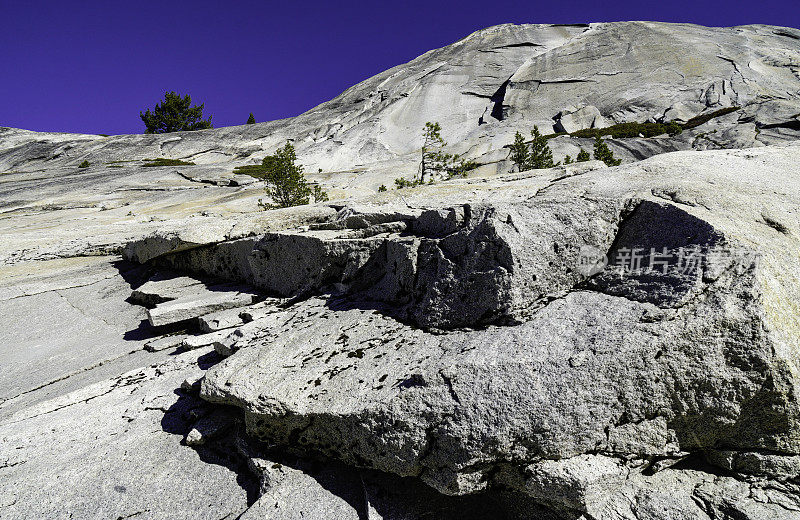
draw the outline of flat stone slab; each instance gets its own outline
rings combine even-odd
[[[156,352],[180,346],[187,337],[184,333],[179,335],[174,335],[157,338],[146,343],[144,349],[150,352]]]
[[[243,290],[226,290],[216,291],[210,290],[200,295],[193,295],[180,298],[160,304],[148,311],[148,318],[151,325],[158,326],[181,322],[195,318],[214,312],[253,304],[258,295]]]
[[[202,294],[207,288],[201,281],[191,277],[182,276],[159,279],[151,279],[136,289],[131,292],[131,299],[136,302],[146,306],[151,307],[164,302],[196,294]]]
[[[191,350],[215,345],[225,339],[231,332],[227,330],[218,331],[196,336],[189,336],[184,338],[181,343],[182,347],[187,350]]]
[[[200,329],[204,332],[213,332],[230,328],[241,325],[245,322],[241,316],[243,309],[235,308],[215,312],[198,318]]]

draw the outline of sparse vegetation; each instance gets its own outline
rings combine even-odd
[[[590,138],[608,136],[616,139],[621,138],[643,137],[648,138],[666,134],[673,136],[678,135],[684,130],[692,129],[718,117],[740,110],[740,106],[732,106],[697,116],[684,123],[680,123],[673,121],[662,123],[640,123],[636,122],[622,123],[602,128],[583,129],[571,133],[563,132],[548,134],[544,137],[550,139],[565,135],[575,137]]]
[[[622,138],[643,137],[647,138],[665,134],[672,136],[680,134],[683,129],[680,124],[673,122],[667,123],[621,123],[609,127],[578,130],[569,135],[576,137],[593,138],[597,137],[610,136],[615,139]]]
[[[524,137],[518,132],[516,132],[514,142],[510,147],[511,151],[509,157],[511,161],[515,164],[520,171],[524,170],[526,165],[528,164],[528,158],[529,154],[528,145],[525,141]]]
[[[246,122],[246,124],[255,124],[256,122],[256,121],[252,113],[250,113],[248,118]]]
[[[682,125],[683,129],[690,129],[701,125],[713,119],[739,110],[741,107],[737,106],[733,106],[717,110],[713,112],[697,116],[688,120],[685,124]]]
[[[178,159],[158,158],[154,159],[145,159],[144,167],[176,166],[186,166],[195,165],[195,163]]]
[[[409,188],[418,186],[423,183],[418,179],[410,180],[400,177],[402,178],[396,178],[394,181],[397,189]]]
[[[263,180],[264,175],[268,172],[266,168],[263,164],[255,164],[253,165],[249,165],[239,166],[235,167],[233,173],[240,174],[244,174],[252,176]]]
[[[530,144],[526,143],[522,135],[517,131],[514,142],[511,146],[510,158],[521,172],[533,169],[551,168],[561,163],[554,163],[552,152],[548,144],[548,137],[541,134],[537,126],[531,131],[532,137]]]
[[[552,168],[558,164],[553,161],[552,152],[548,145],[547,138],[540,133],[536,125],[531,133],[533,138],[531,144],[530,152],[525,170],[534,169]]]
[[[387,191],[387,187],[383,184],[378,187],[378,192],[385,192]]]
[[[572,164],[573,162],[573,161],[571,157],[572,156],[566,155],[563,162],[565,165]]]
[[[262,162],[262,169],[257,172],[253,169],[247,173],[263,180],[267,183],[265,190],[274,203],[270,204],[260,202],[265,209],[289,207],[306,204],[313,198],[314,202],[328,201],[328,194],[317,185],[311,186],[305,178],[302,165],[296,163],[297,159],[294,146],[288,142],[283,148],[278,149],[275,153],[264,158]]]
[[[614,157],[613,153],[603,139],[598,134],[595,138],[594,147],[594,159],[603,161],[608,166],[617,166],[621,164],[621,160]]]
[[[419,171],[418,185],[428,180],[433,181],[437,174],[449,179],[458,176],[465,176],[468,171],[479,166],[473,161],[465,161],[460,155],[444,153],[443,149],[448,145],[441,136],[441,128],[438,122],[426,122],[423,132],[424,142],[421,151],[421,159]]]
[[[590,160],[590,155],[587,151],[582,148],[580,148],[580,150],[576,158],[576,162],[585,162]]]
[[[199,130],[212,128],[211,116],[203,120],[203,112],[204,104],[191,106],[192,101],[190,95],[180,96],[172,91],[165,93],[164,99],[160,104],[156,104],[152,113],[148,108],[145,112],[140,112],[140,116],[146,127],[145,133],[149,134]]]
[[[315,202],[324,202],[329,200],[328,194],[318,185],[314,183],[312,190],[312,197]]]
[[[78,167],[79,168],[86,168],[90,167],[90,163],[86,160],[82,161]]]

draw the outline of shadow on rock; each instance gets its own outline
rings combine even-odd
[[[181,443],[194,450],[202,462],[223,466],[235,474],[237,483],[247,494],[247,505],[255,503],[259,496],[259,485],[247,466],[247,462],[239,456],[234,441],[239,434],[238,430],[243,427],[239,419],[240,413],[236,410],[208,403],[196,395],[198,381],[190,385],[186,381],[182,387],[174,390],[177,400],[165,413],[160,423],[163,431],[181,437]],[[205,371],[223,358],[212,352],[198,358],[198,366]],[[210,423],[218,425],[215,430],[209,430],[206,425]],[[204,433],[198,436],[198,429]]]

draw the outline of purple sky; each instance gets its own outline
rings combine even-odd
[[[711,0],[613,1],[585,0],[517,1],[493,0],[365,2],[307,0],[303,2],[241,1],[74,1],[0,0],[0,125],[34,130],[116,134],[143,132],[139,111],[153,106],[167,89],[190,94],[195,103],[204,102],[206,114],[212,114],[215,127],[243,124],[251,111],[259,122],[296,115],[341,93],[345,88],[433,48],[449,44],[475,30],[500,23],[569,23],[593,21],[640,20],[680,21],[719,26],[759,23],[800,27],[798,0],[722,1]]]

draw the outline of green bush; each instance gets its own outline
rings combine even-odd
[[[742,107],[736,106],[728,107],[709,113],[697,116],[688,120],[685,124],[682,125],[683,129],[692,129],[705,123],[714,118],[722,116],[739,110]]]
[[[212,128],[211,116],[203,120],[203,104],[192,107],[190,95],[182,97],[172,91],[165,93],[164,99],[160,104],[156,104],[152,113],[148,109],[144,112],[140,112],[140,116],[146,127],[145,133],[149,134],[199,130]]]
[[[256,122],[256,121],[252,113],[250,113],[248,118],[246,122],[246,124],[255,124]]]
[[[397,189],[409,188],[418,186],[422,184],[418,179],[410,180],[403,178],[396,178],[394,181]]]
[[[599,135],[595,137],[594,148],[594,159],[603,161],[608,166],[617,166],[621,164],[621,160],[614,157],[613,153],[608,146]]]
[[[641,136],[649,138],[665,134],[672,136],[678,135],[684,130],[692,129],[718,117],[740,110],[740,106],[734,106],[721,109],[694,117],[682,124],[674,121],[663,123],[640,123],[636,122],[622,123],[603,128],[582,129],[571,133],[561,132],[546,135],[545,138],[549,139],[564,135],[569,135],[573,137],[590,138],[609,136],[616,139],[621,138],[632,138]]]
[[[586,151],[584,149],[580,148],[580,150],[576,158],[576,162],[585,162],[590,160],[590,154]]]
[[[563,162],[566,165],[572,164],[573,162],[573,161],[571,157],[572,156],[566,155]]]
[[[173,166],[182,166],[195,165],[195,163],[191,162],[184,161],[177,159],[157,158],[155,159],[145,159],[144,167],[150,167]]]
[[[249,165],[239,166],[235,167],[233,173],[240,174],[245,174],[250,175],[256,178],[262,179],[267,172],[266,167],[262,164],[256,164],[254,165]]]
[[[319,185],[315,184],[312,189],[312,193],[311,195],[315,202],[321,202],[328,201],[329,197],[327,193]]]
[[[592,138],[606,136],[610,136],[615,139],[622,138],[630,138],[642,136],[646,138],[654,137],[659,135],[666,134],[673,136],[680,134],[682,130],[681,124],[673,122],[668,123],[621,123],[609,127],[603,128],[583,129],[569,134],[574,137]]]
[[[77,167],[80,168],[88,168],[90,165],[90,163],[86,160],[85,160]]]
[[[297,159],[294,147],[288,142],[283,148],[279,148],[273,155],[266,156],[262,162],[263,172],[256,175],[266,181],[267,185],[265,189],[267,194],[272,200],[273,204],[261,204],[266,208],[278,207],[282,208],[308,204],[311,197],[317,202],[328,200],[328,195],[317,185],[311,186],[305,178],[302,165],[296,163]]]
[[[378,191],[379,192],[386,192],[387,190],[386,186],[382,184],[382,185],[379,186]]]

